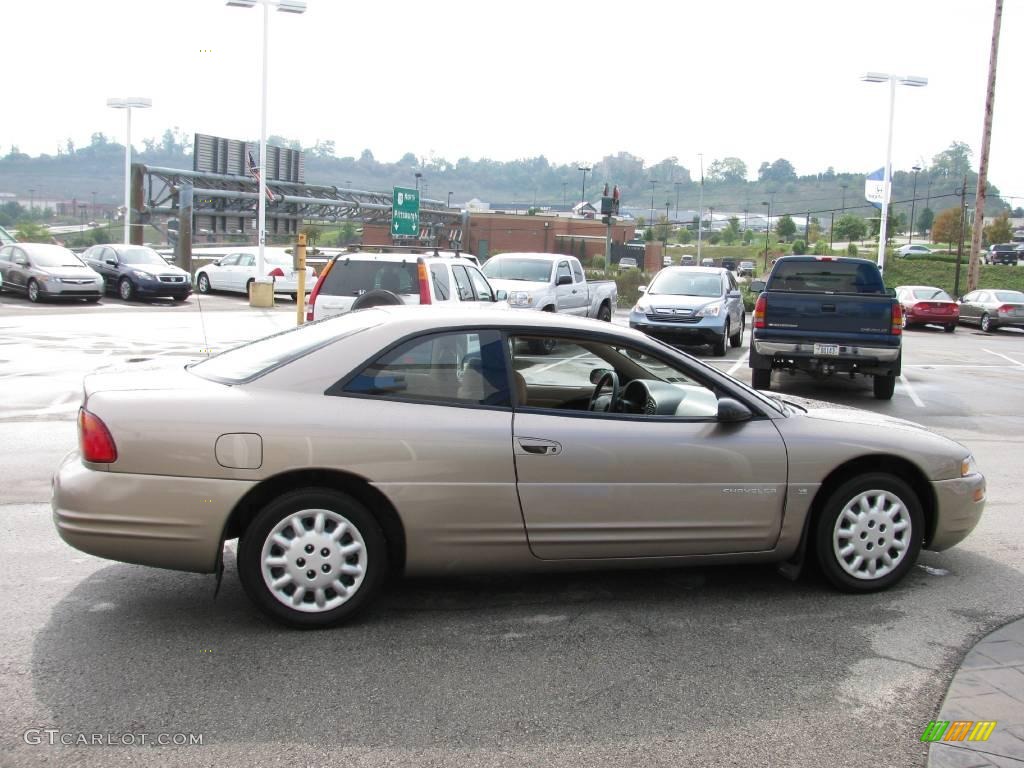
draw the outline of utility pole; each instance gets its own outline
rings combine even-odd
[[[674,182],[675,189],[676,193],[675,200],[675,218],[678,222],[679,216],[679,189],[682,183],[680,182]]]
[[[831,216],[830,227],[830,253],[833,248],[834,237],[833,233],[834,229],[834,209],[829,216]]]
[[[911,212],[909,230],[908,244],[912,243],[914,228],[915,224],[914,220],[916,204],[916,186],[918,173],[919,173],[922,167],[916,165],[911,168],[914,172],[914,177]]]
[[[810,216],[810,212],[807,212],[805,222],[805,245],[810,246],[809,232]]]
[[[702,153],[698,153],[700,160],[700,190],[699,199],[698,222],[697,263],[699,265],[701,261],[702,235],[703,194],[704,190],[703,156]]]
[[[567,182],[562,182],[563,190],[563,208],[567,208]]]
[[[982,143],[979,163],[974,223],[972,234],[968,278],[968,292],[977,289],[980,274],[980,251],[984,220],[984,208],[986,196],[987,177],[994,105],[998,51],[1003,1],[995,0],[995,8],[985,109]]]
[[[842,212],[845,213],[845,201],[846,191],[849,185],[845,183],[841,185],[842,191]]]
[[[651,212],[649,224],[649,227],[653,227],[655,222],[654,219],[654,211],[655,189],[657,182],[654,178],[648,181],[652,185],[651,208]]]

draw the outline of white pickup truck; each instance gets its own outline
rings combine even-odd
[[[606,280],[588,282],[578,259],[571,256],[543,253],[505,253],[488,258],[482,269],[490,284],[497,290],[505,290],[508,295],[508,302],[511,307],[563,313],[610,321],[617,302],[617,287],[614,281]]]

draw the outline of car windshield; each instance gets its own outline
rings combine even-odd
[[[186,366],[193,373],[207,379],[228,384],[238,384],[252,380],[282,365],[297,359],[315,350],[380,324],[384,321],[386,315],[378,310],[367,309],[290,329],[231,349],[209,358]]]
[[[119,257],[121,262],[131,265],[144,265],[149,264],[166,266],[166,261],[153,250],[145,247],[137,247],[133,248],[129,248],[119,251]]]
[[[540,259],[517,259],[493,258],[486,262],[482,269],[487,278],[537,282],[546,282],[550,279],[552,261]]]
[[[1004,302],[1024,303],[1024,292],[1014,291],[995,291],[996,300]]]
[[[696,274],[688,272],[663,271],[655,279],[650,286],[647,293],[651,295],[673,295],[707,297],[718,297],[722,295],[722,281],[720,276],[716,274]]]
[[[337,261],[322,279],[320,294],[343,296],[358,296],[371,290],[385,290],[398,294],[417,294],[419,290],[417,275],[417,262],[413,261],[368,261],[347,258]]]
[[[933,288],[925,288],[921,289],[914,289],[912,292],[913,298],[921,300],[929,300],[952,301],[951,297],[944,290]]]
[[[62,248],[55,247],[51,249],[33,249],[29,254],[32,264],[38,267],[75,267],[84,266],[84,263],[72,252]]]

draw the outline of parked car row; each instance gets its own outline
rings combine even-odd
[[[983,332],[990,333],[1002,327],[1013,327],[1024,328],[1024,293],[1013,290],[985,289],[972,291],[956,300],[943,290],[935,287],[921,286],[900,286],[895,289],[903,309],[904,327],[931,325],[941,325],[946,332],[953,333],[958,324],[977,325]]]

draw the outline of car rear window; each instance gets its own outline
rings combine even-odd
[[[995,294],[996,300],[1004,302],[1010,302],[1019,303],[1024,302],[1024,293],[1015,291],[996,291]]]
[[[378,325],[384,321],[386,315],[379,310],[365,309],[294,328],[233,348],[202,361],[186,366],[189,371],[204,378],[227,384],[238,384],[253,380],[272,370],[337,341]]]
[[[387,290],[397,294],[418,294],[417,265],[416,261],[406,262],[352,260],[347,258],[337,260],[324,278],[319,293],[340,296],[358,296],[370,290],[379,289]]]
[[[870,263],[830,261],[823,260],[807,261],[779,261],[773,270],[768,287],[772,291],[835,293],[885,294],[886,290],[881,275],[876,266]]]
[[[923,289],[916,289],[912,291],[912,294],[915,299],[924,300],[952,301],[951,297],[943,290],[932,288],[927,288]]]

